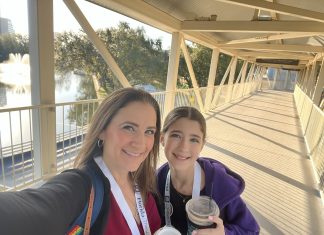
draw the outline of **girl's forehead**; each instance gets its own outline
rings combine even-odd
[[[177,130],[183,132],[192,132],[196,134],[199,133],[199,134],[203,134],[200,123],[198,121],[189,119],[187,118],[180,118],[175,121],[175,122],[170,125],[169,130]]]

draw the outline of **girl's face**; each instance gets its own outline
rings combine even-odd
[[[198,157],[203,147],[204,143],[203,134],[199,122],[187,119],[188,118],[180,118],[171,125],[167,131],[161,135],[161,142],[164,147],[165,156],[173,169],[178,170],[185,170],[193,166]]]
[[[119,171],[132,172],[137,170],[140,165],[146,158],[152,149],[154,144],[154,135],[156,131],[156,113],[153,107],[147,103],[137,102],[133,102],[122,108],[121,108],[104,131],[100,135],[100,137],[104,142],[103,158],[110,168]]]

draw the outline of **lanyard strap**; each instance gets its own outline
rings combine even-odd
[[[103,157],[97,157],[94,159],[97,164],[101,170],[108,179],[111,185],[111,190],[118,205],[133,235],[140,235],[140,231],[139,230],[136,222],[121,190],[118,184],[111,173],[109,169],[104,162],[102,158]],[[144,232],[145,235],[151,235],[151,233],[148,221],[146,212],[141,195],[138,185],[135,182],[135,196],[137,208],[136,208],[140,218]]]
[[[171,183],[170,176],[170,171],[168,171],[166,180],[165,189],[164,199],[165,211],[165,220],[166,226],[171,226],[171,220],[170,218],[171,214],[172,206],[170,202],[170,181]],[[201,175],[201,168],[197,161],[196,163],[195,161],[194,178],[194,179],[192,191],[192,198],[196,198],[199,197],[200,193]]]

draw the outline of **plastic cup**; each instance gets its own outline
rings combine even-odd
[[[154,235],[181,235],[181,234],[178,230],[173,227],[169,226],[165,226],[161,228],[154,233]]]
[[[191,235],[194,230],[208,228],[215,228],[216,224],[209,220],[208,217],[211,216],[219,216],[219,209],[215,201],[209,197],[205,196],[200,196],[200,197],[189,200],[186,204],[187,219],[188,225],[188,230],[187,235]]]

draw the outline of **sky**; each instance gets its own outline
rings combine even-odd
[[[150,35],[150,38],[155,39],[161,38],[163,49],[169,49],[171,44],[171,36],[170,34],[154,28],[122,15],[98,6],[83,0],[76,0],[77,4],[94,29],[104,28],[117,26],[120,21],[128,22],[131,28],[143,27],[146,31],[146,35]],[[0,17],[11,19],[15,33],[28,34],[28,19],[27,0],[0,0]],[[54,6],[54,32],[73,31],[78,31],[81,27],[66,6],[62,0],[53,0]]]

